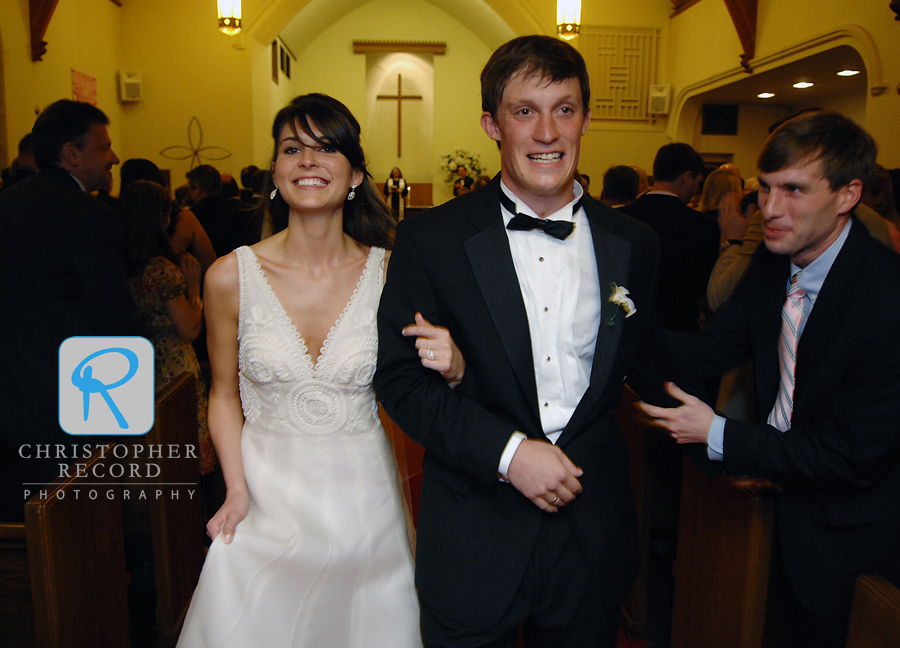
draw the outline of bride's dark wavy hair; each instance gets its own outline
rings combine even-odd
[[[347,158],[352,168],[363,172],[363,181],[355,190],[355,200],[345,200],[343,207],[343,231],[360,244],[391,249],[396,222],[380,193],[372,187],[372,175],[368,172],[364,153],[360,143],[361,130],[357,120],[343,103],[327,95],[312,93],[296,97],[276,115],[272,129],[274,148],[272,160],[273,167],[278,154],[279,138],[285,126],[290,126],[296,136],[298,127],[308,136],[321,145],[335,148]],[[271,172],[267,178],[262,209],[270,214],[274,233],[284,229],[288,224],[289,207],[278,192],[273,200],[270,195],[275,185]],[[313,124],[322,134],[320,138],[312,129]]]

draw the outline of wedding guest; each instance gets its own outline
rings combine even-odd
[[[129,183],[120,198],[120,210],[127,228],[126,245],[131,290],[140,313],[142,335],[154,344],[156,391],[160,390],[184,371],[192,373],[197,380],[197,406],[198,440],[201,476],[210,474],[215,467],[215,458],[207,423],[207,389],[191,342],[197,338],[202,328],[202,300],[200,294],[202,271],[200,263],[190,253],[174,253],[165,230],[171,217],[171,199],[166,188],[155,182],[137,180]]]
[[[107,132],[108,118],[101,110],[87,103],[60,100],[47,107],[38,117],[32,130],[33,152],[41,172],[0,192],[0,238],[5,246],[0,258],[0,290],[7,316],[0,318],[0,375],[7,377],[0,392],[0,486],[3,520],[23,519],[24,483],[32,491],[59,476],[58,460],[22,459],[18,449],[24,444],[66,444],[73,438],[60,429],[56,405],[59,401],[58,355],[60,343],[73,336],[135,335],[139,318],[128,286],[120,225],[112,210],[89,195],[112,182],[111,168],[119,162]],[[105,443],[95,437],[83,437],[84,443]]]
[[[169,213],[167,232],[173,253],[188,252],[200,262],[203,274],[217,258],[209,238],[196,216],[189,210],[173,202]],[[124,192],[130,184],[138,180],[154,182],[162,186],[166,185],[164,176],[156,164],[149,160],[136,158],[124,161],[120,171],[120,194]]]

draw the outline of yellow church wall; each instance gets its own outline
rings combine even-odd
[[[122,134],[119,152],[120,158],[140,157],[150,159],[162,168],[169,169],[173,188],[184,183],[191,159],[175,160],[163,156],[159,151],[170,146],[181,147],[169,155],[184,157],[201,144],[199,129],[188,135],[192,117],[197,117],[202,128],[202,146],[225,149],[233,155],[223,160],[220,149],[201,151],[200,162],[211,164],[221,171],[238,177],[241,168],[253,163],[253,104],[251,96],[251,53],[244,36],[231,37],[218,32],[215,2],[210,1],[156,0],[148,2],[142,0],[123,3],[122,37],[125,44],[120,66],[127,70],[140,72],[143,85],[143,101],[121,105],[128,128]]]
[[[667,117],[659,116],[651,123],[640,123],[593,119],[586,135],[583,139],[579,167],[580,171],[589,175],[591,179],[591,193],[599,198],[602,190],[602,176],[609,167],[621,164],[642,166],[649,172],[658,147],[670,142],[665,131]],[[657,0],[609,0],[602,3],[582,2],[582,25],[599,27],[655,29],[659,30],[656,67],[657,73],[656,83],[668,83],[668,66],[667,46],[669,35],[671,5]],[[581,37],[577,37],[570,42],[578,49],[582,50]]]
[[[145,157],[171,172],[173,187],[183,183],[191,160],[170,160],[159,154],[166,146],[190,147],[188,128],[192,116],[199,118],[203,131],[202,146],[217,146],[232,152],[232,157],[221,161],[202,159],[223,171],[237,175],[242,167],[253,162],[253,103],[251,99],[251,52],[233,48],[243,37],[228,37],[217,31],[215,3],[172,0],[132,0],[119,7],[108,0],[87,0],[58,3],[45,37],[49,47],[41,62],[31,62],[27,0],[4,0],[0,5],[0,41],[2,39],[8,160],[15,158],[18,139],[30,129],[37,113],[54,100],[72,97],[71,68],[96,78],[98,106],[112,119],[109,128],[114,150],[123,161],[133,157]],[[141,72],[143,101],[123,104],[118,99],[117,70]],[[113,172],[118,187],[118,172]]]
[[[755,57],[751,63],[759,72],[842,44],[849,44],[860,52],[869,65],[870,85],[875,81],[873,62],[880,63],[880,75],[887,87],[883,95],[852,98],[836,97],[825,106],[840,111],[861,122],[878,141],[880,152],[879,161],[889,167],[900,166],[900,142],[893,132],[900,109],[900,98],[896,89],[900,80],[900,23],[894,20],[887,2],[872,0],[850,3],[839,0],[759,0],[758,25]],[[696,4],[672,20],[669,57],[675,94],[686,109],[679,120],[668,129],[674,138],[689,138],[695,132],[695,109],[684,105],[691,95],[743,78],[745,74],[739,68],[741,47],[724,3],[707,0]]]
[[[79,2],[59,2],[43,39],[49,44],[41,62],[31,62],[28,0],[4,0],[0,5],[0,38],[2,45],[4,93],[5,97],[6,157],[9,162],[17,155],[17,143],[25,133],[29,132],[38,113],[49,104],[59,99],[72,97],[72,68],[97,79],[97,104],[111,119],[109,129],[115,151],[119,153],[123,121],[117,97],[116,71],[122,44],[120,27],[122,10],[108,0],[83,0]]]
[[[366,56],[352,53],[353,40],[392,40],[441,41],[447,44],[447,55],[434,56],[434,105],[433,164],[430,169],[403,168],[405,177],[415,182],[420,175],[432,182],[434,203],[439,204],[452,197],[452,189],[444,181],[439,155],[457,146],[472,151],[480,151],[483,164],[491,175],[499,171],[499,153],[480,127],[480,71],[492,52],[472,32],[454,18],[424,0],[410,0],[400,5],[389,0],[375,0],[359,7],[327,28],[300,53],[296,65],[298,90],[302,92],[323,92],[334,96],[346,104],[364,126],[367,122],[366,89]],[[387,163],[385,168],[375,167],[371,170],[378,184],[382,183],[393,164]],[[404,139],[404,147],[415,144]]]
[[[327,25],[294,62],[294,80],[272,84],[269,47],[248,35],[230,39],[216,31],[214,3],[173,0],[127,0],[121,8],[106,0],[60,1],[45,37],[49,44],[43,61],[31,62],[27,0],[0,0],[0,44],[2,48],[0,164],[12,160],[19,137],[30,129],[37,112],[55,99],[71,96],[71,68],[97,78],[98,104],[110,117],[114,148],[121,157],[148,157],[171,171],[174,184],[181,182],[190,162],[167,160],[158,153],[165,146],[188,146],[188,123],[195,114],[203,124],[203,146],[220,146],[232,152],[231,159],[210,162],[235,175],[246,164],[266,165],[271,152],[269,130],[273,114],[296,93],[317,90],[333,93],[346,102],[365,125],[365,56],[352,54],[352,39],[442,40],[448,43],[448,55],[435,57],[433,176],[436,203],[451,196],[439,167],[439,154],[456,146],[479,151],[490,174],[500,167],[496,148],[481,131],[478,74],[491,52],[483,34],[425,0],[411,0],[397,9],[398,3],[374,0]],[[582,5],[584,25],[660,28],[658,82],[673,85],[673,115],[646,126],[593,122],[583,144],[581,169],[597,180],[611,163],[634,163],[649,167],[657,147],[674,139],[688,141],[707,152],[723,152],[729,141],[697,138],[697,109],[684,103],[689,96],[739,77],[740,44],[722,0],[703,0],[671,20],[669,4],[658,0],[610,0]],[[844,28],[871,39],[886,92],[854,102],[843,98],[831,105],[861,119],[880,143],[880,161],[890,167],[900,166],[900,141],[892,131],[900,110],[900,26],[883,0],[848,3],[842,0],[760,0],[756,60],[769,60],[781,53]],[[553,33],[551,10],[535,1],[492,0],[485,3],[512,27],[546,22],[544,33]],[[139,70],[144,86],[144,100],[133,105],[118,102],[116,70]],[[736,137],[731,151],[737,160],[752,160],[763,118],[759,112],[750,119],[752,138]],[[247,0],[247,9],[279,5],[273,0]],[[518,5],[527,20],[510,18]]]
[[[246,39],[250,50],[252,71],[251,75],[253,120],[252,121],[252,159],[246,164],[253,164],[262,168],[269,168],[273,151],[273,143],[271,135],[271,128],[275,114],[293,98],[302,92],[299,87],[298,79],[302,76],[298,63],[292,61],[292,78],[288,79],[279,72],[279,80],[277,85],[272,79],[271,43],[265,46],[254,39]]]

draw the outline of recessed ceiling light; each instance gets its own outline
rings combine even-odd
[[[858,75],[860,72],[859,70],[845,69],[836,73],[838,76],[847,77]]]
[[[814,85],[812,82],[808,82],[803,81],[793,84],[793,88],[803,89],[811,87]]]
[[[775,94],[770,92],[762,92],[757,95],[758,98],[761,98],[766,99],[771,98],[775,96]]]

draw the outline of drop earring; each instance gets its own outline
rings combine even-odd
[[[277,194],[278,190],[277,184],[273,189],[270,194],[270,200],[274,200]]]
[[[355,191],[356,185],[351,185],[350,191],[347,197],[347,200],[350,201],[354,200],[355,196],[356,196]]]

